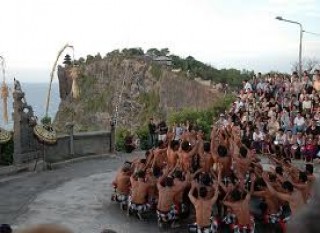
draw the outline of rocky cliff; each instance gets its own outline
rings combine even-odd
[[[67,122],[75,122],[75,131],[100,130],[109,129],[112,117],[116,115],[116,107],[118,104],[118,125],[128,127],[134,129],[141,124],[145,122],[151,117],[161,118],[165,117],[172,111],[176,111],[182,108],[188,107],[202,109],[211,106],[213,101],[216,101],[219,94],[213,91],[209,87],[187,78],[187,74],[183,72],[178,73],[174,72],[168,66],[158,64],[144,56],[137,57],[111,56],[85,64],[80,65],[77,81],[81,96],[77,99],[72,98],[72,78],[70,74],[71,66],[59,66],[58,73],[61,102],[54,122],[58,132],[65,132],[65,126]]]

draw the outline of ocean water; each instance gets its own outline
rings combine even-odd
[[[32,106],[35,115],[40,119],[45,115],[45,109],[46,101],[49,85],[48,83],[25,83],[21,82],[22,89],[25,93],[25,97],[28,104]],[[55,116],[59,106],[60,100],[59,91],[59,87],[58,83],[53,83],[52,86],[51,96],[49,108],[49,116],[53,119]],[[12,114],[13,110],[13,104],[12,91],[10,94],[8,101],[8,111],[9,123],[5,124],[2,117],[3,111],[3,103],[0,97],[0,127],[4,128],[9,130],[13,128]],[[13,90],[13,84],[8,84],[10,89]]]

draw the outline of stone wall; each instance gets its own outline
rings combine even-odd
[[[59,136],[56,144],[52,145],[44,145],[40,151],[40,156],[45,157],[45,161],[49,163],[53,163],[69,159],[86,156],[104,154],[112,152],[111,133],[106,131],[98,131],[96,132],[75,133],[72,140],[70,135],[63,135]],[[74,154],[72,154],[72,143],[73,145]]]

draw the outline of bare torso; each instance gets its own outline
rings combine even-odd
[[[211,225],[211,221],[210,219],[212,211],[212,201],[210,200],[198,199],[194,204],[196,212],[196,222],[199,227],[207,227]]]
[[[237,219],[239,224],[242,225],[246,226],[247,225],[251,225],[251,218],[250,214],[249,201],[248,199],[244,199],[244,200],[234,203],[234,205],[232,208],[233,213],[236,215]]]
[[[211,153],[206,153],[206,152],[202,155],[200,155],[200,167],[203,168],[204,172],[209,172],[213,165],[214,161],[212,156]]]
[[[162,212],[169,212],[171,208],[171,207],[174,203],[174,198],[176,191],[173,187],[162,187],[160,188],[159,189],[159,197],[158,202],[157,209]]]
[[[116,185],[116,189],[119,194],[129,195],[130,191],[130,176],[122,172],[120,172],[117,176],[115,180]]]
[[[147,196],[148,192],[149,184],[141,181],[137,181],[132,184],[132,192],[131,194],[132,202],[136,204],[145,204],[147,200]]]
[[[178,155],[177,152],[171,149],[168,149],[167,155],[167,159],[168,167],[172,168],[175,167],[178,159]]]

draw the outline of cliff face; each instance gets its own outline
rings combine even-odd
[[[102,130],[109,129],[111,120],[115,113],[118,102],[118,125],[128,127],[134,129],[148,120],[151,116],[158,118],[167,116],[170,111],[175,111],[187,107],[191,107],[200,109],[209,107],[212,103],[218,97],[218,93],[214,93],[210,88],[195,81],[187,78],[186,74],[172,72],[171,69],[159,65],[143,57],[137,58],[128,58],[117,56],[105,58],[79,67],[80,71],[77,81],[80,91],[80,97],[77,101],[71,97],[72,79],[69,74],[69,67],[59,67],[58,72],[61,102],[55,120],[55,125],[57,128],[58,132],[64,132],[66,123],[71,121],[75,122],[75,131],[98,130]]]

